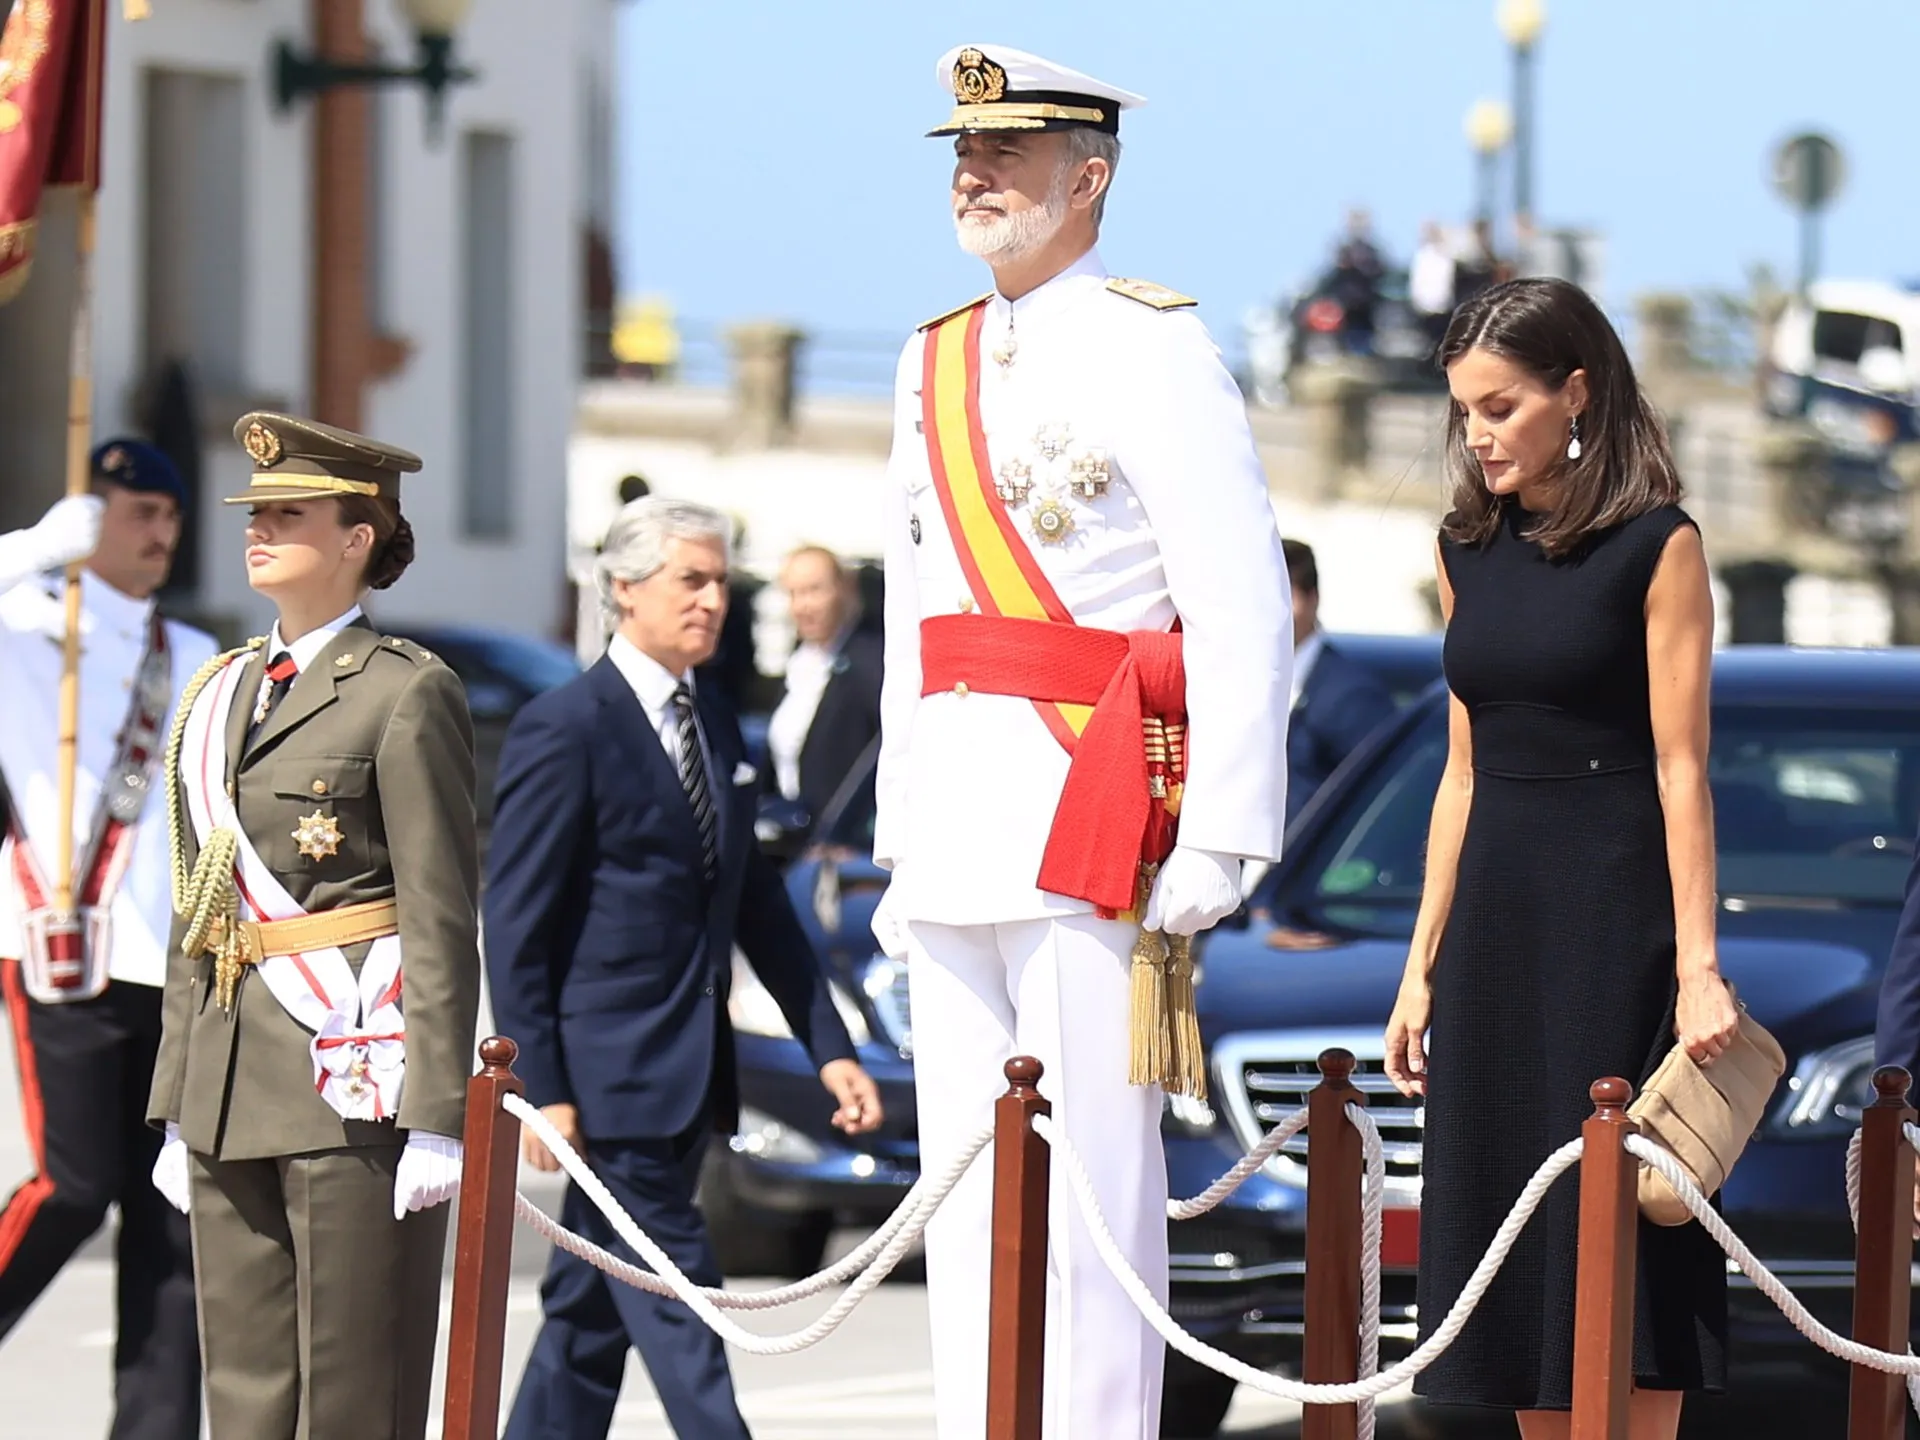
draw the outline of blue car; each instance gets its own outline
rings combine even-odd
[[[1875,1004],[1920,818],[1920,652],[1815,652],[1743,646],[1715,656],[1710,776],[1717,814],[1722,965],[1757,1018],[1779,1038],[1790,1064],[1772,1111],[1722,1193],[1730,1223],[1827,1323],[1844,1329],[1850,1318],[1852,1237],[1844,1199],[1843,1153],[1869,1089]],[[1246,909],[1210,934],[1200,953],[1199,1010],[1211,1071],[1211,1104],[1169,1101],[1162,1127],[1173,1194],[1197,1193],[1305,1099],[1323,1048],[1351,1049],[1387,1147],[1390,1216],[1385,1231],[1384,1352],[1404,1351],[1412,1340],[1421,1147],[1420,1108],[1394,1093],[1382,1073],[1382,1032],[1401,974],[1421,887],[1426,830],[1446,751],[1444,686],[1430,682],[1339,769],[1294,822],[1286,857],[1260,884]],[[785,1258],[812,1263],[834,1219],[865,1227],[885,1216],[914,1178],[910,1026],[900,968],[876,956],[867,925],[885,880],[866,852],[872,816],[852,808],[823,818],[816,851],[791,870],[793,894],[832,966],[845,1011],[860,1018],[861,1055],[886,1087],[889,1129],[871,1145],[834,1136],[806,1061],[750,987],[735,1002],[741,1038],[741,1088],[753,1120],[718,1159],[719,1186],[759,1244],[804,1233]],[[1304,1138],[1209,1216],[1171,1226],[1173,1312],[1189,1330],[1252,1363],[1286,1369],[1298,1365],[1304,1311]],[[1233,1382],[1169,1355],[1163,1427],[1167,1436],[1211,1435],[1232,1401]],[[1814,1362],[1814,1352],[1742,1278],[1732,1291],[1733,1341],[1740,1357]],[[1437,642],[1384,642],[1373,659],[1401,694],[1438,674]]]

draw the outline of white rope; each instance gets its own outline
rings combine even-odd
[[[1169,1346],[1194,1361],[1263,1393],[1300,1404],[1333,1405],[1356,1404],[1396,1389],[1426,1369],[1458,1337],[1551,1185],[1579,1161],[1583,1141],[1573,1140],[1551,1154],[1531,1178],[1444,1321],[1429,1339],[1391,1369],[1351,1383],[1309,1384],[1286,1379],[1255,1368],[1193,1337],[1175,1322],[1124,1257],[1103,1216],[1088,1173],[1068,1138],[1054,1127],[1049,1116],[1036,1116],[1032,1122],[1036,1133],[1053,1145],[1100,1257],[1144,1317]]]
[[[1272,1130],[1242,1159],[1198,1196],[1186,1201],[1168,1200],[1167,1215],[1174,1221],[1187,1221],[1209,1212],[1237,1190],[1307,1125],[1309,1110],[1303,1106],[1291,1114]]]
[[[559,1161],[564,1170],[613,1227],[617,1235],[656,1272],[658,1280],[728,1344],[755,1355],[784,1355],[806,1349],[832,1333],[864,1298],[898,1264],[961,1174],[975,1161],[992,1135],[985,1131],[940,1178],[945,1187],[936,1186],[921,1199],[910,1220],[904,1222],[872,1262],[821,1317],[802,1330],[776,1336],[764,1336],[745,1330],[727,1317],[704,1289],[695,1285],[641,1229],[551,1123],[520,1096],[510,1094],[502,1098],[503,1108],[535,1133]],[[585,1247],[605,1257],[607,1252],[582,1241]]]
[[[1903,1129],[1909,1145],[1920,1151],[1920,1126],[1910,1122],[1904,1125]]]
[[[1846,1159],[1846,1189],[1851,1223],[1857,1238],[1859,1227],[1859,1212],[1862,1177],[1862,1151],[1864,1131],[1857,1129],[1850,1138]],[[1910,1402],[1916,1413],[1920,1416],[1920,1373],[1909,1373],[1905,1379]],[[1908,1145],[1920,1145],[1920,1129],[1910,1123],[1904,1127]]]
[[[1357,1378],[1365,1380],[1378,1373],[1381,1314],[1381,1253],[1385,1181],[1384,1151],[1377,1125],[1365,1107],[1349,1102],[1345,1109],[1349,1119],[1361,1132],[1365,1165],[1362,1220],[1362,1287]],[[1357,1440],[1373,1440],[1375,1425],[1375,1402],[1370,1399],[1360,1402],[1357,1414]]]
[[[1712,1206],[1677,1160],[1663,1148],[1634,1134],[1623,1142],[1630,1153],[1662,1176],[1728,1256],[1781,1311],[1791,1324],[1813,1343],[1850,1364],[1910,1377],[1920,1375],[1920,1355],[1897,1355],[1857,1343],[1830,1330],[1811,1315],[1787,1287],[1755,1257]]]

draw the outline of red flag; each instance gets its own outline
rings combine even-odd
[[[97,191],[100,179],[100,134],[106,0],[14,0],[0,39],[0,304],[14,297],[25,285],[33,255],[42,193],[47,186],[74,185]]]

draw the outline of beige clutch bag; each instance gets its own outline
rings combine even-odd
[[[1785,1068],[1785,1055],[1774,1037],[1734,998],[1739,1010],[1739,1031],[1729,1048],[1705,1068],[1697,1065],[1677,1042],[1628,1109],[1643,1135],[1670,1151],[1709,1197],[1721,1187],[1764,1115],[1776,1085]],[[1638,1201],[1642,1213],[1656,1224],[1676,1227],[1694,1218],[1666,1180],[1647,1167],[1639,1168]]]

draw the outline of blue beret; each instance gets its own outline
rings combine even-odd
[[[172,497],[184,511],[187,503],[186,487],[177,469],[165,453],[150,443],[139,439],[117,438],[103,443],[94,450],[91,463],[94,481],[114,484],[135,492],[164,494]]]

